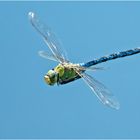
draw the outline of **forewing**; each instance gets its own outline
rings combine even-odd
[[[57,60],[53,55],[49,55],[47,52],[43,51],[40,51],[38,52],[39,56],[40,56],[46,59],[52,60],[53,61],[57,61]]]
[[[28,17],[29,15],[29,19],[32,25],[43,38],[45,42],[48,46],[51,51],[56,59],[61,63],[66,62],[68,62],[66,58],[65,53],[59,46],[60,46],[60,44],[55,35],[51,30],[49,27],[39,20],[39,18],[34,14],[36,13],[30,12],[29,11]]]
[[[83,79],[86,83],[88,85],[98,98],[103,104],[115,109],[119,109],[120,108],[120,104],[119,103],[116,99],[113,94],[111,94],[107,88],[101,83],[86,73],[85,72],[83,73],[79,73],[78,71],[78,73]]]

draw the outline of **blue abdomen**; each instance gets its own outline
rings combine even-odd
[[[98,59],[95,59],[92,61],[82,64],[81,65],[85,67],[89,67],[100,63],[115,59],[127,56],[132,55],[139,53],[140,53],[140,48],[136,48],[129,50],[116,53],[111,54],[111,55],[104,56]]]

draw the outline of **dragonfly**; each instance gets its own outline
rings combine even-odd
[[[120,108],[120,104],[114,95],[110,92],[106,86],[97,80],[87,73],[89,71],[95,71],[104,69],[101,67],[95,67],[95,65],[115,59],[132,55],[139,53],[140,53],[140,48],[136,48],[116,53],[115,53],[101,57],[85,63],[72,63],[67,57],[66,52],[59,46],[61,46],[58,39],[57,38],[53,31],[44,23],[40,20],[34,12],[29,12],[28,15],[31,24],[35,29],[42,37],[44,41],[52,53],[50,54],[45,51],[39,51],[39,55],[44,58],[47,59],[58,62],[58,65],[54,68],[50,70],[45,74],[44,79],[47,84],[52,86],[56,84],[59,85],[63,85],[71,82],[81,78],[90,88],[93,92],[103,104],[114,109],[118,109]]]

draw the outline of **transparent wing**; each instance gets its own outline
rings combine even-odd
[[[40,51],[38,52],[39,56],[40,56],[46,59],[47,59],[58,62],[58,61],[53,55],[49,55],[47,52],[43,51]]]
[[[59,46],[60,44],[55,35],[48,26],[46,26],[43,22],[42,23],[39,19],[35,14],[36,13],[30,12],[29,11],[28,17],[29,15],[29,19],[32,25],[43,38],[45,42],[46,43],[53,54],[53,55],[60,63],[67,62],[68,62],[66,58],[66,54]]]
[[[84,72],[85,73],[81,73],[77,72],[83,79],[87,85],[88,85],[98,98],[103,104],[115,109],[119,109],[120,108],[120,104],[119,103],[116,99],[113,94],[111,94],[105,86],[101,83],[86,73]]]

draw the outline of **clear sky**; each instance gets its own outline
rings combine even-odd
[[[0,2],[0,138],[140,138],[140,78],[139,74],[140,70],[140,54],[112,61],[99,65],[105,67],[105,71],[93,72],[89,73],[94,77],[106,85],[110,90],[117,97],[120,102],[121,106],[120,110],[114,110],[102,105],[97,98],[82,80],[78,80],[63,86],[49,86],[45,84],[43,77],[47,71],[57,65],[57,63],[42,58],[38,56],[38,50],[44,50],[49,51],[48,47],[46,46],[41,37],[33,28],[29,22],[28,17],[28,12],[32,11],[36,12],[41,19],[48,24],[57,35],[72,62],[85,62],[104,55],[137,47],[140,47],[140,2]]]

